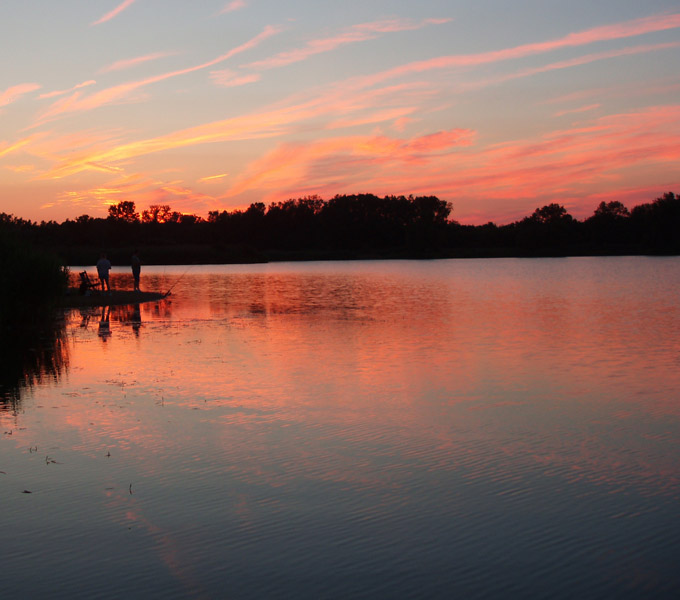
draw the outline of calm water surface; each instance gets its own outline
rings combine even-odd
[[[455,598],[676,598],[680,592],[677,558],[680,554],[680,258],[572,258],[284,264],[194,267],[146,267],[142,274],[142,289],[173,290],[169,300],[147,305],[70,312],[51,358],[52,367],[0,403],[0,593],[6,598]],[[118,269],[113,286],[132,288],[129,270]]]

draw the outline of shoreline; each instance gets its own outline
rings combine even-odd
[[[98,290],[91,291],[86,295],[80,294],[78,288],[69,287],[65,295],[60,298],[60,307],[65,309],[133,304],[137,304],[162,300],[168,296],[168,293],[126,290],[113,290],[105,293]]]

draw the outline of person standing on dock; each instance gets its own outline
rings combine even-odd
[[[97,270],[100,281],[102,293],[106,287],[106,291],[110,292],[109,277],[109,272],[111,268],[111,264],[107,257],[105,253],[102,253],[96,265]]]
[[[141,261],[138,254],[138,250],[135,249],[132,256],[131,261],[131,266],[134,282],[134,291],[140,291],[140,283],[141,265]]]

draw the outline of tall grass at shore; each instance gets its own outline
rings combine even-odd
[[[0,331],[20,329],[37,321],[36,315],[55,306],[66,287],[68,276],[66,268],[62,266],[58,258],[16,239],[11,235],[0,233]]]
[[[55,256],[36,249],[0,230],[0,411],[5,406],[18,407],[23,389],[29,388],[46,377],[57,380],[68,362],[68,350],[64,338],[63,316],[56,308],[66,286],[68,273]]]

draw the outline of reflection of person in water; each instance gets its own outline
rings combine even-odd
[[[85,309],[81,308],[80,311],[81,320],[80,327],[83,328],[87,328],[89,324],[92,314],[91,309]]]
[[[102,309],[101,319],[99,323],[98,334],[105,343],[111,335],[110,324],[110,307],[105,305]]]
[[[141,320],[141,315],[140,304],[133,305],[133,310],[132,314],[131,319],[132,328],[136,336],[138,337],[141,326],[142,321]]]
[[[134,291],[140,291],[140,281],[141,265],[141,261],[138,254],[138,250],[135,249],[131,259],[131,267],[134,280]]]

